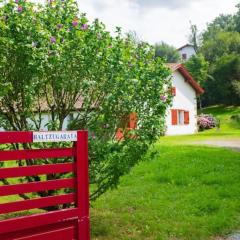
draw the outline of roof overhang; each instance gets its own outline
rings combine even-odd
[[[204,93],[204,89],[195,81],[187,70],[183,65],[184,64],[178,63],[168,63],[167,65],[173,72],[178,71],[180,72],[185,79],[195,90],[198,96],[199,95],[200,95]]]
[[[177,49],[179,51],[186,47],[194,47],[194,45],[190,44],[186,44]]]

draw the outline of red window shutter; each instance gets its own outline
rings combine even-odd
[[[189,124],[189,111],[184,111],[184,124]]]
[[[117,131],[116,135],[116,139],[119,141],[123,140],[124,135],[123,134],[123,129],[122,128],[118,128]]]
[[[136,129],[137,125],[137,114],[135,113],[131,113],[129,116],[129,128],[132,129]]]
[[[171,92],[172,96],[176,96],[176,87],[172,87]]]
[[[178,115],[177,114],[177,110],[176,109],[172,109],[171,111],[172,121],[172,125],[177,125],[177,122],[178,118],[177,120]]]

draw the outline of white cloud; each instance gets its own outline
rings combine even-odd
[[[124,31],[135,30],[140,37],[144,40],[154,43],[162,40],[178,47],[186,43],[188,40],[187,36],[189,35],[190,21],[195,24],[197,24],[200,30],[203,30],[206,26],[207,22],[211,21],[221,13],[232,13],[236,11],[235,6],[239,0],[192,0],[188,1],[184,0],[122,0],[81,0],[79,4],[81,11],[86,12],[90,19],[98,18],[105,23],[109,30],[113,31],[116,26],[122,27]]]
[[[189,1],[183,0],[167,0],[169,1],[163,0],[135,0],[137,4],[141,5],[140,6],[149,8],[158,7],[171,9],[182,8],[189,5],[192,2],[197,0],[187,0]]]
[[[140,38],[151,43],[155,43],[160,41],[164,41],[177,47],[183,45],[188,41],[188,37],[190,30],[190,21],[198,26],[201,31],[205,28],[207,23],[213,20],[217,16],[222,13],[225,14],[237,12],[235,6],[240,0],[78,0],[81,13],[82,12],[87,13],[87,17],[91,20],[98,18],[105,24],[108,30],[114,32],[116,26],[122,27],[124,33],[131,30],[136,31]],[[33,1],[44,2],[44,0],[35,0]]]

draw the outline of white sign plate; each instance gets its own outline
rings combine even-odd
[[[45,132],[33,132],[33,142],[68,142],[77,141],[77,131],[49,131]]]

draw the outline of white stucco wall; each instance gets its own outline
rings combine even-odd
[[[47,113],[46,113],[42,115],[42,119],[41,130],[46,131],[48,130],[47,122],[48,124],[50,117]],[[62,130],[66,130],[70,119],[70,116],[67,116],[64,120]],[[76,117],[77,113],[73,112],[75,113],[72,113],[74,117]]]
[[[187,46],[179,50],[179,54],[180,53],[182,59],[182,54],[186,54],[187,55],[187,59],[185,60],[188,60],[191,56],[196,54],[196,53],[193,47],[191,46]]]
[[[40,131],[48,131],[48,124],[50,119],[50,115],[47,113],[43,113],[41,117],[42,119],[41,124]],[[67,126],[69,122],[70,116],[67,116],[64,121],[63,125],[62,130],[66,130],[67,128]],[[73,112],[75,113],[72,113],[75,118],[77,116],[77,112]],[[31,120],[28,120],[29,124],[30,124],[34,125]],[[0,127],[0,131],[6,131],[5,129],[1,128]],[[37,116],[36,117],[37,119]]]
[[[168,110],[166,120],[166,127],[167,125],[166,135],[176,135],[193,134],[197,132],[197,104],[196,93],[195,91],[188,82],[186,82],[182,75],[177,71],[175,71],[172,75],[173,86],[176,87],[176,96],[174,96],[173,101],[172,107]],[[182,110],[189,111],[189,124],[177,125],[172,125],[172,122],[171,109],[177,109]]]

